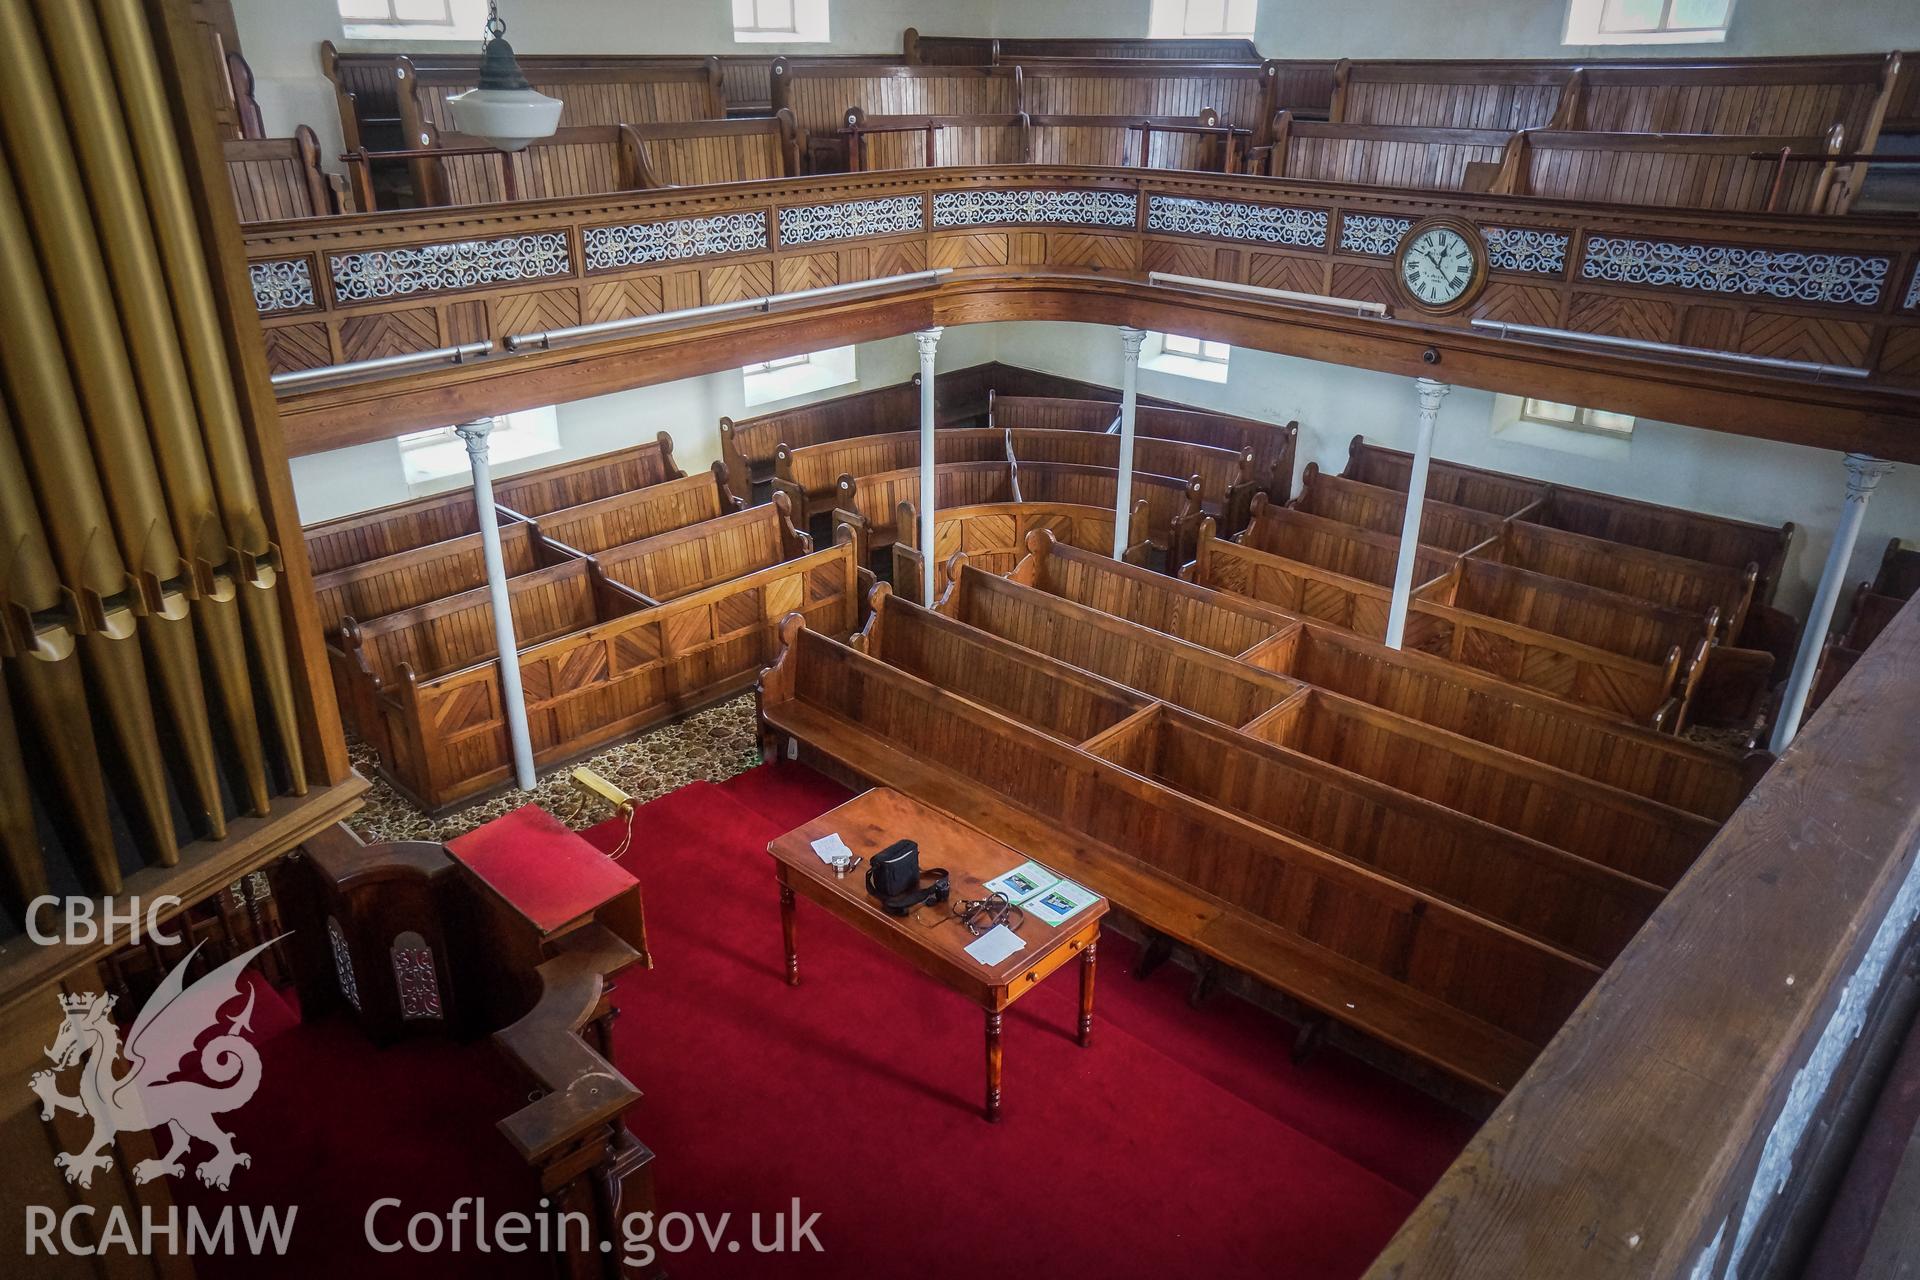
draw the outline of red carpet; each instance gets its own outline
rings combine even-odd
[[[1073,1043],[1076,985],[1069,971],[1032,992],[1007,1015],[1004,1120],[990,1126],[978,1116],[984,1074],[981,1013],[804,902],[797,921],[803,985],[785,986],[777,895],[765,843],[848,795],[810,771],[788,764],[758,769],[722,785],[696,783],[642,808],[626,867],[644,883],[656,969],[628,975],[617,990],[616,1063],[645,1093],[631,1126],[653,1150],[660,1212],[729,1216],[717,1248],[701,1244],[657,1259],[675,1277],[902,1275],[974,1279],[995,1268],[1078,1276],[1339,1277],[1359,1274],[1472,1131],[1472,1122],[1334,1050],[1292,1067],[1287,1025],[1225,994],[1197,1012],[1184,1004],[1186,973],[1168,965],[1148,983],[1131,980],[1132,946],[1110,933],[1103,946],[1092,1048]],[[361,1218],[376,1197],[403,1196],[410,1210],[446,1208],[460,1195],[485,1195],[494,1214],[517,1205],[524,1171],[492,1125],[525,1097],[491,1047],[421,1040],[377,1052],[343,1019],[293,1027],[265,1045],[262,1091],[232,1122],[241,1148],[255,1155],[228,1195],[193,1188],[194,1203],[299,1204],[295,1255],[274,1266],[275,1276],[529,1276],[545,1274],[531,1254],[375,1255],[362,1242]],[[753,1250],[755,1212],[762,1241],[796,1198],[823,1250],[771,1258]],[[204,1277],[259,1275],[257,1259],[198,1260]],[[586,835],[608,849],[621,833],[612,822]]]

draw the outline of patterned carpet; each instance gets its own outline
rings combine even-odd
[[[436,817],[425,814],[383,780],[374,768],[375,754],[365,742],[349,738],[349,754],[356,769],[372,783],[364,807],[347,822],[366,841],[448,840],[522,805],[535,802],[568,826],[583,828],[610,816],[604,806],[574,789],[568,778],[574,768],[587,765],[644,804],[694,781],[722,782],[760,763],[756,739],[754,696],[747,693],[603,750],[591,756],[542,772],[532,794],[510,790]]]

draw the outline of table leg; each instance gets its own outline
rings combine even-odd
[[[788,986],[799,985],[799,976],[794,927],[796,898],[794,891],[783,879],[780,888],[783,939],[785,948]]]
[[[1089,1047],[1091,1035],[1096,968],[1097,941],[1088,943],[1083,951],[1081,968],[1078,1043],[1081,1048]]]
[[[985,1118],[991,1122],[997,1122],[1000,1113],[1002,1068],[1002,1012],[989,1010],[986,1014],[986,1064],[987,1072]]]

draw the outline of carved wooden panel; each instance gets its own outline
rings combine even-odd
[[[590,323],[657,313],[664,309],[662,284],[658,276],[645,276],[628,279],[596,282],[587,286],[582,321]]]
[[[782,258],[777,262],[776,278],[779,292],[795,292],[839,283],[839,254],[829,251],[819,253],[791,255]]]
[[[573,287],[505,295],[495,303],[496,324],[507,334],[527,333],[567,327],[580,323],[579,291]]]
[[[708,305],[732,301],[748,300],[769,295],[776,291],[773,286],[773,273],[769,262],[749,261],[717,266],[707,269],[704,275],[704,300]]]
[[[1398,294],[1392,284],[1390,271],[1352,263],[1338,262],[1333,265],[1330,293],[1334,296],[1381,303],[1391,307],[1399,303]]]
[[[269,370],[274,373],[326,366],[334,362],[327,327],[324,323],[290,325],[268,329],[265,333]]]
[[[1575,330],[1608,334],[1650,341],[1672,341],[1676,325],[1676,307],[1668,303],[1637,297],[1575,292],[1571,298],[1565,327]]]
[[[438,320],[434,308],[424,307],[395,311],[347,316],[341,324],[341,351],[343,361],[358,361],[428,350],[440,345]]]
[[[1294,255],[1256,252],[1249,255],[1247,283],[1261,287],[1281,289],[1307,293],[1323,293],[1325,289],[1325,269],[1321,260]]]
[[[1131,236],[1069,232],[1053,232],[1049,238],[1049,263],[1058,266],[1092,267],[1107,270],[1125,270],[1134,268],[1138,257],[1136,243]]]
[[[1856,367],[1864,361],[1870,334],[1864,324],[1824,317],[1759,313],[1751,313],[1742,329],[1739,350],[1756,355]]]
[[[932,239],[929,251],[929,261],[933,267],[960,268],[1007,265],[1009,260],[1009,236],[1002,232],[974,232],[937,235]]]

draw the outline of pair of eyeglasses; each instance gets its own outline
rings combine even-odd
[[[1017,930],[1024,921],[1024,912],[1002,894],[997,892],[977,900],[960,900],[954,903],[951,909],[952,914],[973,936],[978,937],[1004,923]]]

